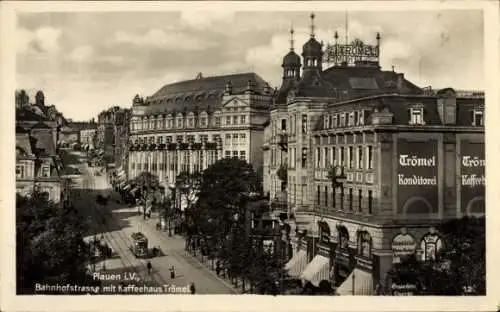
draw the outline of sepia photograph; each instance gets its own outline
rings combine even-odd
[[[8,42],[2,37],[2,48],[14,53],[12,88],[1,89],[10,93],[15,138],[5,138],[15,143],[15,197],[8,207],[12,241],[8,241],[14,280],[7,282],[16,298],[92,295],[86,299],[124,295],[168,296],[168,301],[200,295],[229,295],[254,298],[305,298],[317,295],[333,305],[344,296],[381,296],[389,299],[398,296],[486,296],[486,208],[486,101],[490,96],[488,92],[485,10],[479,6],[466,8],[438,7],[422,10],[391,10],[290,3],[290,9],[252,7],[251,3],[218,8],[172,5],[165,9],[131,6],[124,10],[51,8],[35,2],[35,10],[15,8],[11,38]]]

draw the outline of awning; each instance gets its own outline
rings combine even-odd
[[[288,275],[292,277],[299,277],[302,272],[306,266],[307,264],[307,252],[304,250],[299,250],[288,262],[285,266],[285,270],[289,271],[288,272]]]
[[[329,262],[330,262],[328,258],[324,256],[320,255],[316,255],[310,263],[306,267],[303,272],[300,276],[301,279],[308,281],[310,281],[313,285],[318,286],[320,281],[325,280],[330,282],[329,272],[330,274]]]
[[[122,170],[118,172],[117,177],[119,178],[125,176],[126,173],[124,173],[126,172]]]
[[[139,190],[139,187],[135,186],[137,187],[135,187],[129,192],[134,193],[138,190]]]
[[[127,183],[125,182],[127,181],[121,181],[119,185],[122,189],[125,185]]]
[[[359,295],[363,296],[364,295],[368,296],[373,295],[373,279],[371,274],[367,272],[363,271],[359,269],[354,269],[341,286],[337,290],[338,295]]]
[[[123,185],[122,190],[124,190],[125,191],[131,188],[130,184],[128,184],[124,186]]]

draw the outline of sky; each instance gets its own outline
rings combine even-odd
[[[53,12],[19,13],[17,17],[16,38],[16,89],[25,89],[32,95],[39,89],[44,91],[47,104],[54,104],[66,117],[76,120],[89,120],[101,111],[113,106],[131,107],[134,95],[149,96],[166,84],[194,78],[201,72],[205,76],[210,76],[254,71],[274,87],[279,87],[282,75],[281,60],[290,48],[289,28],[293,25],[295,32],[295,51],[300,53],[309,36],[310,12],[259,12],[218,10],[209,12],[188,10],[157,12]],[[413,11],[369,12],[352,11],[347,14],[349,42],[356,37],[368,44],[375,44],[376,33],[380,31],[381,39],[380,62],[382,69],[405,73],[405,78],[422,87],[430,86],[434,88],[453,87],[457,89],[485,89],[484,71],[483,16],[480,10],[448,10],[444,11]],[[345,41],[346,12],[315,12],[316,38],[326,44],[333,42],[334,31],[338,31],[341,43]]]

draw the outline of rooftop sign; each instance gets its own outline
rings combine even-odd
[[[378,62],[379,58],[379,45],[368,45],[358,39],[356,39],[350,43],[352,44],[346,44],[344,45],[336,43],[327,45],[325,50],[326,62],[331,64],[338,65],[345,62],[349,65],[354,65],[356,61],[373,61]]]

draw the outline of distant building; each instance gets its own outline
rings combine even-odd
[[[67,180],[61,177],[62,164],[57,155],[51,128],[41,122],[30,129],[29,131],[20,126],[16,126],[16,193],[26,196],[32,193],[34,189],[47,194],[49,200],[58,203],[66,199],[68,186]]]
[[[106,164],[112,164],[118,168],[125,168],[126,164],[128,144],[128,131],[130,115],[130,109],[125,109],[118,107],[114,107],[102,112],[98,115],[96,149],[98,149],[102,155],[103,162]]]
[[[268,119],[271,100],[271,91],[267,83],[255,73],[246,73],[204,78],[200,73],[196,79],[178,82],[164,86],[154,94],[144,100],[137,96],[134,100],[130,125],[130,146],[128,171],[130,179],[147,170],[158,176],[164,186],[172,185],[180,171],[199,172],[223,157],[236,157],[244,160],[251,164],[260,175],[262,171],[262,153],[260,149],[263,141],[264,123]]]
[[[422,260],[431,259],[442,244],[437,227],[443,220],[469,215],[484,215],[484,158],[484,92],[456,91],[450,88],[436,91],[420,88],[407,80],[402,73],[381,70],[378,62],[379,34],[375,47],[356,40],[345,47],[337,43],[325,46],[317,41],[312,26],[311,37],[303,46],[302,59],[292,49],[283,59],[283,81],[275,100],[264,146],[264,179],[271,198],[271,207],[286,214],[292,230],[293,259],[285,267],[291,275],[318,285],[323,279],[336,286],[339,294],[372,295],[376,285],[382,285],[390,292],[391,283],[386,274],[390,268],[404,256],[415,253]]]

